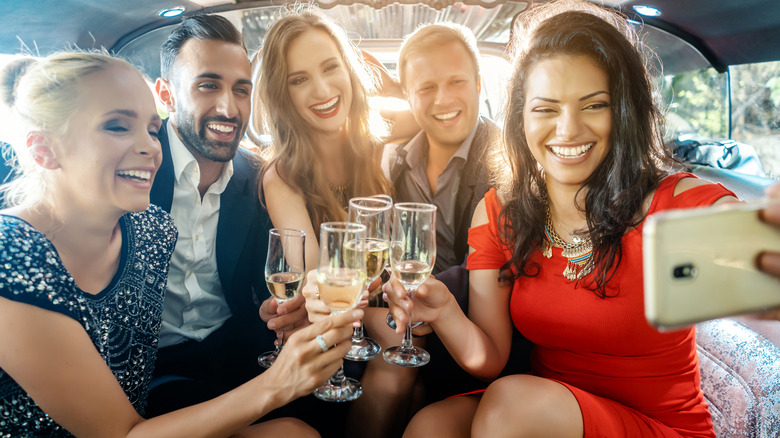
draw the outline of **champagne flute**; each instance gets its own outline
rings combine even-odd
[[[399,279],[406,289],[408,296],[412,297],[416,288],[427,279],[431,272],[435,262],[436,250],[436,205],[417,203],[399,203],[394,205],[394,216],[390,249],[390,259],[394,275]],[[418,367],[426,364],[431,360],[428,352],[421,348],[413,345],[411,331],[413,325],[409,321],[404,334],[401,346],[395,346],[388,349],[382,354],[387,362],[404,367]]]
[[[392,315],[389,311],[386,316],[386,323],[391,329],[395,330],[397,327]],[[391,207],[393,202],[392,198],[388,195],[384,194],[371,195],[372,198],[378,198],[386,200],[391,203]],[[412,329],[422,325],[422,322],[416,322],[412,324]],[[392,221],[390,221],[390,222],[392,226]]]
[[[360,197],[349,200],[349,222],[366,225],[366,238],[360,241],[365,250],[367,278],[366,283],[366,289],[381,274],[388,262],[389,232],[390,213],[392,208],[392,201],[375,197]],[[355,361],[365,361],[373,359],[381,353],[381,348],[377,342],[365,336],[362,320],[359,327],[353,329],[352,346],[344,358]]]
[[[267,286],[272,296],[276,299],[277,303],[281,304],[295,297],[300,291],[305,273],[304,269],[305,251],[305,234],[302,230],[274,228],[269,231],[269,238],[268,249],[265,267],[265,278]],[[258,357],[258,364],[268,369],[274,362],[280,353],[284,343],[284,336],[283,329],[280,329],[282,335],[280,341],[273,351],[266,352]]]
[[[365,250],[361,242],[365,238],[366,226],[361,224],[346,222],[330,222],[321,224],[320,241],[320,250],[317,277],[319,296],[333,315],[354,309],[359,301],[365,287],[366,275],[366,261]],[[343,365],[325,384],[314,391],[314,395],[321,400],[338,402],[353,401],[362,394],[362,387],[359,381],[344,376]]]

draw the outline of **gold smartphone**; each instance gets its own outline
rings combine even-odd
[[[645,219],[643,234],[643,247],[645,314],[650,324],[663,329],[672,329],[691,325],[705,320],[744,313],[760,311],[780,305],[780,280],[758,270],[756,266],[756,258],[761,251],[780,251],[780,230],[761,221],[758,215],[760,210],[767,205],[765,200],[751,203],[733,203],[712,207],[660,212]]]

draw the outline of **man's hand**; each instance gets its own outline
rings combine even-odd
[[[305,299],[299,294],[292,299],[282,304],[278,304],[275,298],[271,297],[264,301],[261,306],[259,311],[261,319],[266,322],[269,329],[276,331],[283,330],[286,336],[309,324],[305,305]]]
[[[374,76],[379,86],[377,91],[379,96],[386,97],[392,97],[400,99],[405,99],[405,97],[399,81],[387,69],[373,54],[365,50],[361,50],[361,53],[366,64]]]

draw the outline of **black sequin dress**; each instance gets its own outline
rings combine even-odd
[[[151,206],[146,212],[128,213],[121,218],[122,246],[119,267],[112,281],[103,291],[94,295],[81,291],[63,265],[55,248],[42,234],[24,221],[14,217],[0,215],[0,297],[29,304],[60,313],[79,321],[139,414],[143,415],[155,360],[169,262],[177,237],[177,232],[169,216],[157,206]],[[48,417],[16,382],[0,368],[0,437],[38,436],[71,436],[68,432]]]

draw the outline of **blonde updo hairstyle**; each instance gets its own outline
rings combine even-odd
[[[8,206],[24,204],[38,204],[45,201],[48,183],[48,172],[36,163],[26,143],[26,135],[34,131],[64,139],[68,132],[70,119],[79,107],[82,81],[89,75],[115,67],[122,67],[135,70],[128,62],[111,56],[105,52],[89,52],[67,51],[53,54],[43,58],[21,57],[8,64],[0,76],[0,91],[4,102],[18,120],[23,135],[11,142],[16,158],[15,167],[20,176],[9,183],[2,189],[5,193],[5,201]]]

